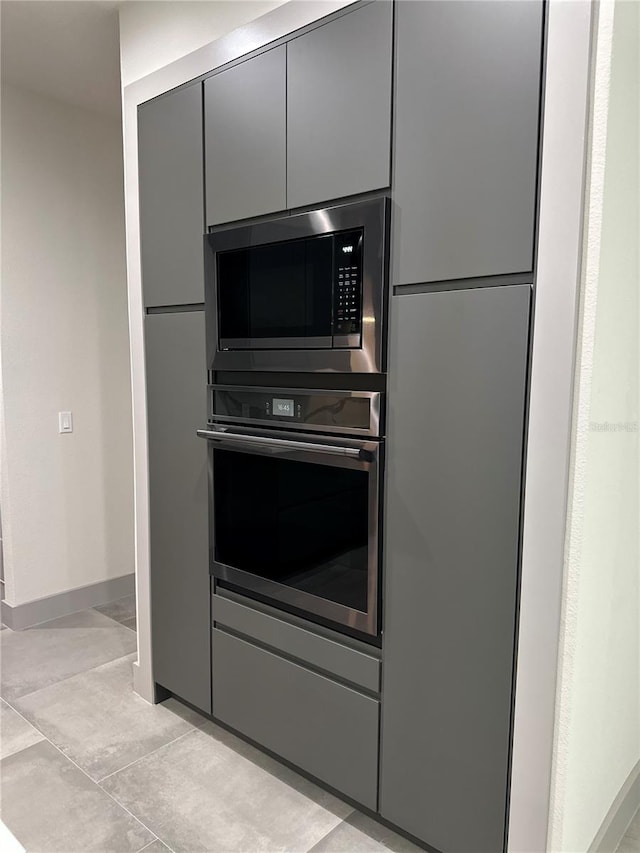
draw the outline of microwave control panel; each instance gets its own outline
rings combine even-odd
[[[362,230],[343,232],[335,235],[334,252],[335,275],[334,284],[334,316],[333,331],[334,335],[347,335],[360,334],[362,327],[362,243],[363,237]]]

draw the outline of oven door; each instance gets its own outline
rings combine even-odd
[[[211,534],[210,571],[216,578],[250,594],[319,621],[326,621],[373,638],[379,634],[379,514],[381,442],[308,435],[213,426],[197,433],[209,442],[211,481],[210,508]]]

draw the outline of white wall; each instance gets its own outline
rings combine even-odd
[[[640,217],[639,208],[640,4],[620,1],[600,7],[592,131],[592,160],[587,202],[586,251],[582,290],[580,347],[578,352],[575,425],[560,665],[550,849],[557,851],[587,851],[613,802],[640,758],[639,554],[638,451],[639,392],[638,309]]]
[[[120,6],[121,79],[123,87],[240,27],[286,2],[286,0],[184,0],[129,0]]]
[[[2,512],[7,602],[16,605],[134,571],[131,409],[124,236],[121,121],[9,86],[2,86],[2,298],[1,331],[2,375]],[[73,410],[74,433],[58,435],[57,411]]]

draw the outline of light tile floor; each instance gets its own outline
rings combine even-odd
[[[136,650],[134,597],[18,632],[0,631],[0,720],[2,819],[29,853],[160,853],[171,849],[177,853],[270,853],[275,850],[296,853],[363,853],[367,851],[418,851],[415,845],[175,700],[152,706],[133,693],[131,664]]]

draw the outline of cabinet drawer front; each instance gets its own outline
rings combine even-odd
[[[376,693],[380,691],[380,659],[303,628],[215,594],[213,598],[213,613],[215,622],[299,659],[314,667]]]
[[[213,634],[213,714],[221,721],[372,810],[377,808],[377,779],[379,702],[215,628]]]

